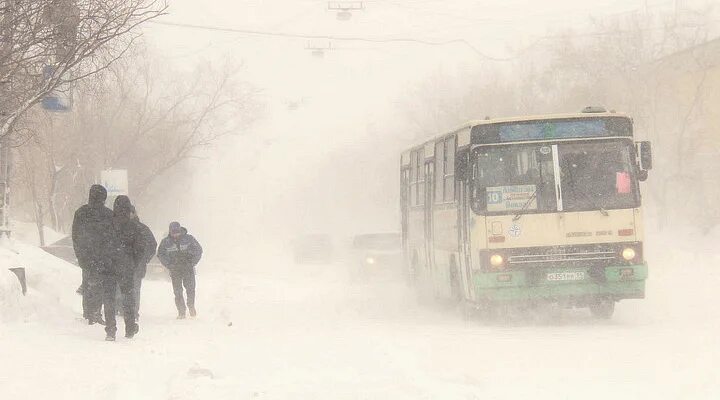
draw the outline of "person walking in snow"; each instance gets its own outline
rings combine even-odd
[[[96,323],[105,324],[101,317],[102,297],[102,284],[99,271],[106,268],[111,263],[115,239],[112,224],[113,212],[104,205],[108,195],[106,189],[100,185],[92,185],[89,191],[89,199],[87,204],[82,206],[75,212],[72,227],[72,237],[74,250],[79,264],[82,270],[82,298],[83,316],[90,326]]]
[[[177,319],[184,319],[186,316],[186,310],[189,309],[190,317],[195,317],[197,313],[195,306],[195,291],[196,287],[195,272],[195,267],[199,262],[202,256],[203,251],[201,246],[193,236],[187,233],[187,229],[181,226],[179,222],[172,222],[169,226],[169,234],[160,243],[157,254],[160,261],[169,270],[175,297],[175,302],[178,312]],[[183,293],[183,286],[187,293],[187,309]]]
[[[115,248],[111,264],[100,271],[103,289],[103,299],[106,322],[106,341],[115,341],[117,328],[116,317],[116,289],[119,285],[122,295],[122,306],[125,325],[125,338],[132,338],[139,330],[135,314],[135,296],[133,292],[133,283],[136,266],[136,254],[142,254],[142,232],[138,221],[133,218],[133,207],[128,196],[120,195],[115,200],[113,208],[112,227],[116,237]]]
[[[138,225],[140,232],[140,239],[139,246],[136,246],[134,258],[136,266],[133,278],[133,293],[135,297],[135,316],[139,321],[139,312],[141,293],[141,285],[147,271],[147,265],[155,254],[158,244],[152,232],[148,226],[141,222],[134,207],[133,206],[131,217]]]

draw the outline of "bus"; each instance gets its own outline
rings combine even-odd
[[[611,318],[618,300],[644,298],[648,269],[643,254],[643,222],[641,208],[640,182],[646,180],[653,163],[650,142],[634,142],[632,118],[597,107],[589,107],[578,113],[471,121],[458,128],[412,147],[401,154],[401,217],[402,241],[407,276],[422,297],[461,302],[471,310],[495,310],[498,305],[555,303],[563,307],[588,308],[597,318]]]

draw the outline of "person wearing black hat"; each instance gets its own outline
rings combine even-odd
[[[187,233],[187,229],[181,226],[179,222],[172,222],[169,226],[169,233],[167,237],[162,240],[157,251],[158,257],[161,262],[170,272],[175,298],[175,302],[178,312],[177,319],[184,319],[186,316],[186,310],[189,309],[190,317],[195,317],[197,313],[195,306],[195,291],[196,287],[195,274],[195,267],[199,262],[201,258],[203,250],[197,240],[191,235]],[[183,285],[187,293],[187,308],[183,294]]]
[[[107,198],[107,191],[102,185],[92,185],[89,191],[89,200],[87,204],[82,206],[75,212],[72,227],[72,237],[74,250],[79,264],[82,270],[82,296],[83,316],[91,326],[96,323],[105,324],[101,317],[102,297],[102,286],[99,271],[111,264],[115,241],[112,224],[113,212],[104,205]]]
[[[122,305],[125,324],[125,338],[132,338],[139,330],[135,314],[135,298],[133,290],[133,281],[136,268],[135,255],[142,252],[142,233],[138,222],[133,215],[134,208],[127,196],[121,195],[115,199],[113,210],[112,226],[116,237],[116,249],[110,266],[100,271],[103,287],[103,299],[106,322],[106,341],[114,341],[117,329],[116,316],[116,289],[119,284],[122,295]]]

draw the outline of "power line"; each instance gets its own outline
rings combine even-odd
[[[434,41],[411,38],[374,38],[355,36],[340,36],[278,32],[224,27],[205,25],[182,23],[155,21],[147,21],[152,24],[182,28],[242,34],[259,36],[285,38],[300,39],[318,39],[340,41],[350,41],[372,43],[412,43],[430,46],[442,46],[454,44],[460,44],[471,50],[479,56],[487,60],[499,62],[506,62],[514,59],[517,57],[502,58],[490,56],[482,52],[465,39],[454,39]]]
[[[482,52],[465,39],[454,39],[433,41],[411,38],[373,38],[356,36],[339,36],[280,32],[234,28],[205,25],[169,22],[157,21],[147,21],[152,24],[188,29],[193,29],[250,35],[268,37],[298,39],[316,39],[340,41],[389,44],[396,43],[411,43],[430,46],[443,46],[455,44],[462,45],[470,50],[483,59],[496,62],[508,62],[516,60],[529,50],[544,41],[570,38],[591,37],[604,37],[622,35],[633,31],[618,30],[603,32],[575,33],[560,34],[540,36],[530,44],[515,52],[515,56],[503,57],[493,57]],[[636,31],[652,31],[666,29],[665,27],[638,28]],[[697,28],[694,26],[678,26],[675,28]],[[716,18],[709,21],[717,21]]]

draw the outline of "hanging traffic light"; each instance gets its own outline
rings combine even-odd
[[[364,5],[362,1],[328,1],[328,10],[337,12],[336,16],[338,20],[345,21],[352,19],[352,12],[362,10],[364,9]]]
[[[306,50],[311,51],[312,56],[318,58],[323,58],[326,52],[332,50],[332,45],[330,41],[323,43],[316,43],[308,42],[306,46]]]

